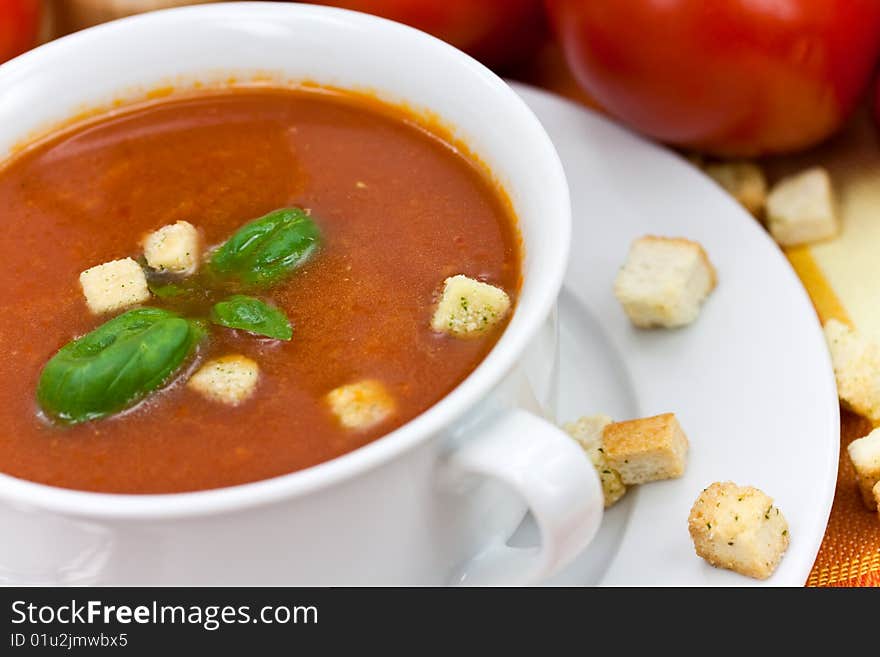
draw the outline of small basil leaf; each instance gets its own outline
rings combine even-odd
[[[190,294],[192,290],[177,284],[170,283],[168,284],[161,284],[150,282],[148,282],[148,287],[153,294],[160,299],[171,299]]]
[[[284,208],[272,212],[246,224],[212,254],[209,263],[209,268],[213,274],[222,278],[232,279],[249,286],[262,286],[276,282],[304,263],[319,246],[320,233],[316,225],[301,208]]]
[[[88,334],[65,345],[45,364],[36,390],[38,403],[47,416],[62,423],[73,424],[109,416],[126,408],[166,383],[192,353],[204,334],[204,327],[168,311],[154,308],[138,308],[113,318]]]
[[[243,295],[235,295],[214,305],[211,312],[211,320],[216,324],[229,328],[238,329],[280,340],[290,340],[293,332],[291,324],[286,316],[278,309],[256,298]]]

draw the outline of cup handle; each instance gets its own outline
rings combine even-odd
[[[603,492],[593,465],[575,441],[555,425],[524,410],[516,408],[501,411],[476,428],[470,436],[447,457],[445,472],[453,481],[480,476],[495,478],[507,484],[525,500],[540,530],[541,542],[540,547],[520,548],[507,546],[508,535],[500,538],[466,563],[453,578],[453,583],[461,585],[524,585],[537,583],[553,574],[572,561],[591,541],[599,528],[604,508]]]

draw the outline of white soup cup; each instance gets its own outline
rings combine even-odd
[[[577,444],[551,423],[557,359],[555,309],[569,250],[570,208],[565,176],[554,148],[535,116],[502,80],[463,53],[419,31],[379,18],[336,9],[284,3],[226,3],[163,11],[117,21],[65,37],[0,66],[0,159],[18,144],[84,109],[170,84],[182,89],[198,82],[272,80],[281,85],[308,82],[371,93],[437,117],[487,165],[512,202],[524,243],[524,278],[516,309],[504,334],[483,363],[449,395],[406,425],[354,452],[305,470],[255,483],[201,492],[161,495],[102,494],[61,489],[0,475],[0,582],[11,584],[318,585],[345,584],[515,584],[539,582],[573,559],[593,538],[602,517],[602,491],[593,467]],[[506,543],[529,510],[542,533],[540,546],[513,548]]]

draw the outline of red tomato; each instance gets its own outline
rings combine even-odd
[[[524,62],[545,39],[546,33],[542,0],[312,0],[318,4],[331,5],[373,14],[410,25],[440,38],[463,50],[493,68],[505,68]]]
[[[650,136],[673,144],[698,148],[721,155],[754,155],[797,150],[822,140],[838,128],[865,89],[880,48],[880,1],[870,0],[547,0],[547,7],[573,72],[585,89],[611,114]]]
[[[880,127],[880,78],[875,86],[874,101],[874,115],[875,121],[878,127]]]
[[[40,0],[0,0],[0,62],[16,56],[36,45],[40,19]]]

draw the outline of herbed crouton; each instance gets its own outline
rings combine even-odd
[[[732,162],[714,163],[705,166],[705,172],[711,177],[752,214],[756,216],[760,215],[765,205],[767,194],[767,183],[762,169],[754,163],[745,161],[736,161]]]
[[[259,377],[259,365],[251,359],[239,354],[232,354],[206,361],[187,383],[188,387],[212,401],[234,406],[242,403],[251,397],[255,391]]]
[[[563,429],[568,433],[578,442],[592,462],[599,476],[603,488],[605,507],[610,507],[623,497],[627,490],[618,472],[611,468],[608,464],[604,453],[603,440],[604,429],[612,422],[611,418],[605,415],[597,415],[579,418],[576,422],[566,424]]]
[[[617,276],[614,286],[614,292],[632,323],[638,327],[647,328],[658,326],[671,328],[687,325],[697,318],[702,303],[717,284],[716,272],[701,245],[686,239],[646,236],[633,241],[627,259]]]
[[[845,407],[867,418],[874,424],[880,424],[880,345],[868,340],[840,321],[832,319],[825,323],[824,329],[837,384],[839,398]]]
[[[446,279],[442,294],[433,316],[431,326],[434,331],[444,332],[457,337],[474,337],[484,334],[505,317],[511,305],[509,297],[505,291],[496,287],[459,274]]]
[[[185,221],[179,221],[174,224],[167,225],[147,235],[143,241],[144,254],[147,264],[153,269],[178,274],[191,274],[196,270],[200,254],[200,239],[196,228],[191,224]]]
[[[688,449],[688,440],[674,414],[669,413],[651,417],[613,423],[605,427],[602,441],[606,460],[610,467],[618,472],[624,484],[631,485],[679,477],[684,474]]]
[[[750,486],[741,487],[732,482],[715,483],[703,490],[692,507],[688,520],[689,531],[697,554],[714,566],[724,568],[758,579],[766,579],[774,572],[789,544],[790,539],[787,521],[772,499],[758,489]]]
[[[877,501],[874,495],[874,489],[880,480],[880,429],[875,429],[866,436],[853,441],[847,447],[848,454],[856,472],[858,486],[865,505],[870,509],[877,509]]]
[[[791,246],[824,240],[834,237],[838,231],[838,222],[831,180],[827,170],[821,167],[815,167],[798,174],[784,178],[774,185],[767,198],[766,209],[767,224],[772,236],[780,245]]]
[[[381,382],[374,380],[364,380],[335,388],[326,395],[327,402],[343,427],[350,429],[367,429],[385,420],[393,414],[396,406],[394,400]]]
[[[101,264],[81,272],[79,279],[89,309],[96,314],[111,312],[144,302],[150,298],[145,274],[139,264],[130,257]]]

